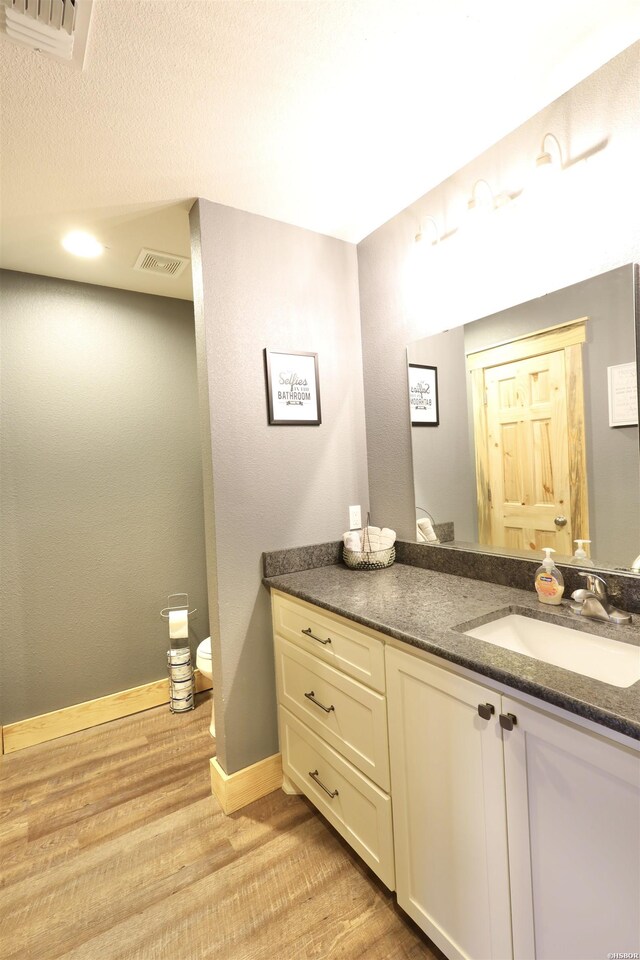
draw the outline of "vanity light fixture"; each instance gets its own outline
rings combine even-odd
[[[415,237],[415,242],[419,243],[426,240],[432,245],[437,245],[440,241],[440,231],[436,220],[430,216],[424,218],[423,223]]]
[[[473,188],[471,197],[467,204],[467,213],[476,216],[479,214],[485,214],[492,211],[497,205],[494,195],[487,181],[481,179],[476,181]]]
[[[553,133],[546,133],[543,137],[541,147],[535,162],[535,172],[529,183],[517,190],[494,193],[488,182],[483,179],[476,180],[467,203],[467,217],[466,222],[469,226],[482,220],[486,214],[501,209],[530,189],[535,193],[542,184],[546,184],[548,175],[557,173],[607,146],[605,141],[575,160],[565,161],[559,141]],[[436,220],[431,216],[425,216],[421,221],[419,229],[415,236],[416,244],[426,240],[430,245],[435,246],[456,232],[457,228],[442,235]]]
[[[548,133],[543,137],[540,155],[536,157],[536,166],[537,170],[554,171],[561,171],[563,168],[563,162],[562,151],[558,140],[553,134]]]
[[[546,133],[543,138],[540,150],[536,158],[534,165],[530,167],[530,174],[525,185],[526,194],[535,203],[546,198],[546,202],[554,203],[551,197],[553,191],[557,189],[560,182],[558,176],[565,167],[562,151],[558,140],[552,133]]]
[[[102,254],[105,248],[94,236],[84,231],[74,230],[64,236],[61,242],[63,247],[68,252],[80,257],[89,258],[93,258]]]

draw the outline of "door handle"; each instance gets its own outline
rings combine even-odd
[[[332,703],[328,708],[315,698],[314,692],[313,690],[304,694],[304,697],[308,699],[318,706],[323,710],[328,713],[335,711],[335,707]]]
[[[321,788],[331,799],[339,795],[338,790],[332,791],[324,785],[320,779],[318,773],[317,769],[312,772],[310,770],[309,775]]]
[[[312,631],[311,627],[300,630],[303,634],[317,641],[324,645],[331,643],[331,637],[324,640],[314,635]]]
[[[567,518],[561,515],[554,518],[554,523],[557,527],[561,528],[567,525]]]

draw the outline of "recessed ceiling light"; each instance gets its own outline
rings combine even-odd
[[[90,258],[99,256],[104,250],[104,246],[92,235],[83,231],[76,230],[65,235],[62,240],[63,247],[69,252],[77,256]]]

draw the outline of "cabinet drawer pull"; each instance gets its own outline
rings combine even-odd
[[[517,724],[517,718],[514,714],[509,713],[505,714],[499,714],[499,722],[502,728],[509,731]]]
[[[331,799],[339,795],[338,790],[331,791],[324,785],[320,779],[318,773],[317,768],[314,772],[309,771],[309,775],[321,788]]]
[[[318,706],[324,711],[328,713],[335,711],[335,706],[331,705],[328,707],[324,706],[321,702],[316,699],[315,695],[313,690],[304,694],[304,696]]]
[[[300,630],[303,634],[317,641],[324,645],[331,643],[331,637],[324,640],[314,635],[310,626],[308,628]]]
[[[479,715],[482,719],[489,720],[495,712],[495,708],[493,704],[487,703],[482,704],[478,704],[477,710]]]

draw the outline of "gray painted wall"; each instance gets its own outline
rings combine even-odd
[[[0,273],[2,348],[2,631],[1,672],[4,724],[165,677],[168,628],[158,615],[170,592],[187,590],[200,615],[191,622],[193,645],[208,634],[201,468],[193,307],[187,302],[5,271]]]
[[[640,154],[640,47],[637,43],[363,240],[358,247],[370,500],[372,511],[406,538],[413,539],[415,518],[406,369],[406,345],[432,333],[463,324],[619,266],[640,259],[640,221],[629,214],[640,205],[640,182],[637,176],[637,158]],[[495,212],[477,232],[465,231],[462,212],[476,180],[485,178],[495,190],[519,191],[526,183],[546,132],[557,135],[566,157],[574,159],[597,144],[607,144],[588,164],[565,170],[555,192],[530,202],[525,193],[507,209]],[[407,289],[408,266],[415,255],[414,237],[423,217],[435,216],[445,239],[429,251],[421,270],[419,291]]]
[[[337,539],[347,526],[349,504],[367,505],[367,480],[361,350],[355,246],[245,212],[201,200],[192,209],[195,308],[200,370],[206,374],[210,418],[202,446],[211,445],[211,489],[204,492],[208,523],[216,545],[209,544],[211,626],[214,643],[214,685],[218,761],[228,774],[278,751],[273,654],[268,591],[261,585],[261,552]],[[322,415],[321,426],[284,427],[268,425],[262,348],[318,352]]]
[[[416,507],[421,506],[428,511],[438,523],[453,521],[455,538],[462,541],[476,541],[477,514],[474,459],[468,440],[468,422],[464,341],[464,328],[455,328],[409,345],[408,361],[437,367],[438,389],[439,425],[432,427],[411,426],[414,483]]]

